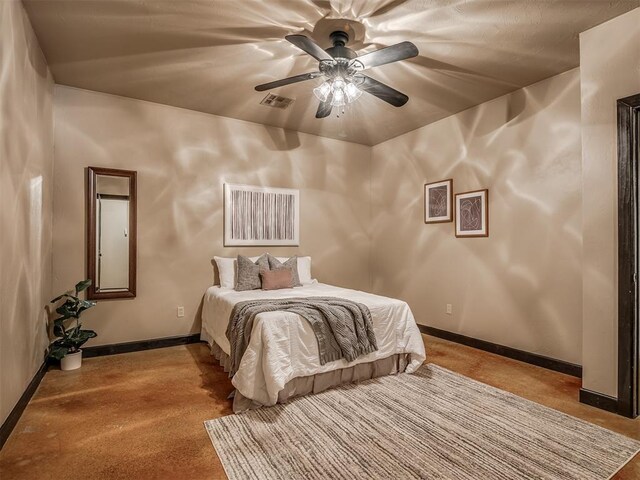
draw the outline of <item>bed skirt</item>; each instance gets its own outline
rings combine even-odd
[[[277,403],[285,403],[294,397],[318,393],[343,384],[354,383],[378,377],[405,372],[411,354],[394,354],[389,357],[370,362],[308,376],[294,378],[289,381],[279,393]],[[249,410],[263,407],[264,405],[245,397],[236,390],[233,399],[233,413],[238,413]],[[230,357],[209,337],[206,342],[210,345],[212,355],[216,358],[225,371],[229,372]]]

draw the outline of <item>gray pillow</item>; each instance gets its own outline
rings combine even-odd
[[[292,274],[292,287],[302,286],[302,285],[299,279],[299,275],[297,265],[297,256],[293,256],[283,263],[276,258],[269,254],[267,254],[268,261],[270,270],[274,270],[280,268],[287,268],[291,270]]]
[[[254,263],[247,257],[240,255],[237,256],[237,279],[235,287],[235,290],[240,291],[244,291],[257,289],[261,289],[262,285],[260,274],[260,270],[269,270],[269,262],[266,254],[264,254]]]

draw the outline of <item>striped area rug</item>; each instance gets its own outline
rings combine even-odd
[[[207,431],[230,480],[249,479],[489,479],[608,479],[640,450],[639,442],[430,364],[421,368],[417,373],[383,377],[297,399],[285,404],[204,422]]]

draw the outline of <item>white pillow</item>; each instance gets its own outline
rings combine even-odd
[[[220,257],[214,256],[214,260],[217,265],[219,274],[220,286],[222,288],[234,289],[237,281],[237,257]],[[255,262],[260,256],[249,257],[251,261]]]
[[[297,257],[297,264],[299,279],[301,284],[304,285],[315,283],[311,275],[311,256],[305,256],[303,257]],[[282,263],[283,263],[291,257],[275,257]]]

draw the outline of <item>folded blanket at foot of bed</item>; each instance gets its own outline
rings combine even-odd
[[[307,297],[298,298],[251,300],[237,303],[232,310],[226,332],[230,345],[230,376],[236,373],[249,342],[254,320],[257,315],[264,312],[281,311],[291,312],[299,315],[310,323],[318,343],[320,365],[343,358],[350,362],[361,356],[378,350],[370,312],[366,305],[337,297]]]

